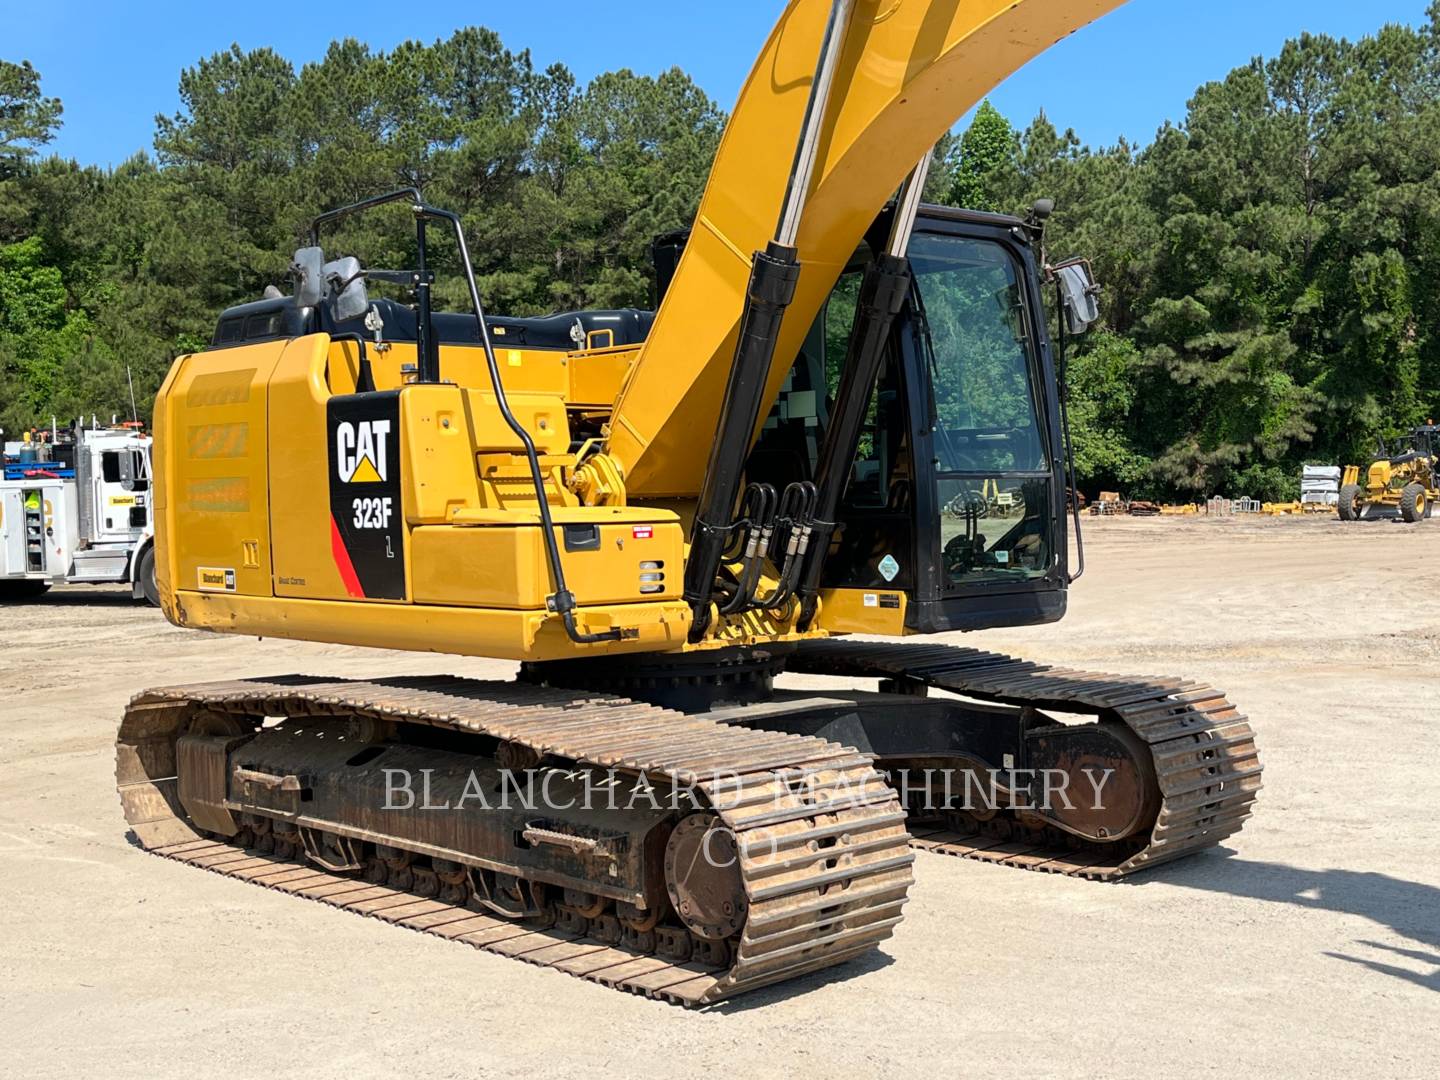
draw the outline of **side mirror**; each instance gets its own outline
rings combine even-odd
[[[332,261],[324,265],[324,275],[332,301],[332,312],[336,322],[343,322],[363,316],[369,307],[364,274],[358,259],[352,256]]]
[[[1098,300],[1099,286],[1095,283],[1088,262],[1084,260],[1077,260],[1053,268],[1059,288],[1067,330],[1073,337],[1085,334],[1100,319],[1100,309]]]
[[[118,456],[118,465],[120,481],[123,491],[134,491],[140,486],[137,482],[143,479],[143,462],[139,452],[133,451],[121,451]]]
[[[323,253],[321,247],[309,247],[296,250],[292,263],[291,272],[296,284],[295,300],[298,308],[312,308],[318,305],[325,296],[325,282],[323,274]]]

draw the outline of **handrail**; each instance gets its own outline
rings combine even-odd
[[[560,615],[569,638],[580,645],[619,640],[636,633],[617,628],[597,633],[581,632],[576,619],[577,600],[567,587],[552,514],[546,495],[544,480],[533,438],[511,411],[488,329],[462,224],[458,214],[426,205],[418,189],[411,187],[399,189],[325,212],[312,220],[310,241],[318,247],[320,226],[354,214],[399,201],[407,201],[417,220],[417,235],[423,238],[424,223],[428,220],[442,221],[450,226],[455,236],[486,362],[490,383],[502,418],[524,447],[541,521],[545,553],[556,591],[546,598],[547,609]],[[429,322],[428,304],[422,304],[421,320]],[[428,324],[424,328],[425,338],[433,340]],[[430,380],[438,382],[438,369]]]

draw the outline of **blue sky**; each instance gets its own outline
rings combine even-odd
[[[381,50],[409,37],[433,41],[467,22],[493,27],[511,49],[529,48],[538,66],[564,61],[582,80],[618,66],[652,74],[677,63],[728,110],[781,5],[781,0],[731,0],[719,4],[668,0],[526,0],[522,3],[406,3],[348,0],[337,3],[209,3],[204,0],[107,0],[0,0],[0,59],[31,60],[41,72],[46,93],[63,98],[66,124],[52,149],[86,163],[113,165],[151,145],[154,115],[176,110],[178,73],[199,58],[238,42],[244,49],[271,45],[297,65],[321,57],[331,38],[354,36]],[[1272,55],[1285,39],[1303,30],[1357,38],[1388,22],[1423,22],[1429,0],[1205,0],[1135,0],[1057,47],[1008,80],[992,97],[998,108],[1022,125],[1043,106],[1060,127],[1074,127],[1084,141],[1098,146],[1123,136],[1146,143],[1165,119],[1179,119],[1194,88],[1257,55]]]

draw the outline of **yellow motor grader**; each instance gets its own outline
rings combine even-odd
[[[1369,466],[1364,485],[1360,481],[1360,466],[1346,467],[1339,496],[1338,513],[1343,521],[1357,521],[1373,515],[1376,506],[1397,509],[1401,519],[1410,524],[1430,517],[1436,500],[1440,498],[1440,451],[1436,451],[1440,428],[1432,420],[1389,444],[1381,440],[1378,456]]]

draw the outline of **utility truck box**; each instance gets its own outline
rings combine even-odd
[[[38,596],[52,585],[66,583],[129,583],[136,598],[158,599],[154,583],[153,526],[150,486],[152,440],[135,426],[77,427],[70,431],[56,431],[53,441],[29,440],[5,443],[0,454],[0,600]]]

